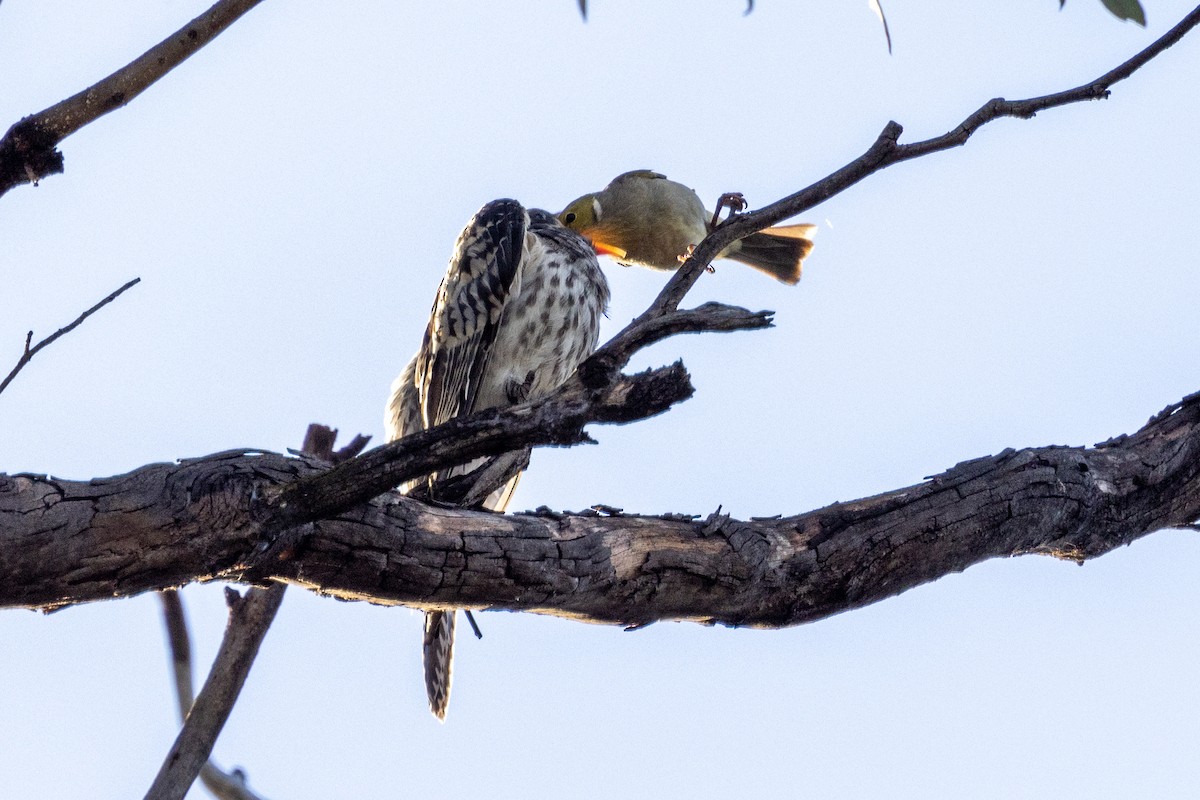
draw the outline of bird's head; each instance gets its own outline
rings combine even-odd
[[[589,240],[598,254],[610,255],[620,259],[626,257],[626,250],[617,245],[615,240],[619,238],[605,223],[603,209],[597,195],[593,193],[582,196],[571,202],[558,216],[560,222],[565,226],[579,233]]]

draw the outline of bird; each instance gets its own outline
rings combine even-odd
[[[610,255],[623,265],[638,265],[660,270],[675,270],[696,245],[712,230],[718,218],[705,210],[704,204],[694,190],[651,170],[635,170],[618,175],[601,191],[584,195],[571,202],[558,216],[563,224],[587,237],[599,253]],[[807,223],[770,228],[750,235],[732,244],[718,256],[742,262],[787,284],[794,285],[799,281],[804,260],[812,250],[816,226]],[[739,194],[722,195],[722,201],[740,210],[745,205]]]
[[[524,207],[514,199],[500,199],[485,204],[461,232],[438,290],[420,348],[392,385],[384,416],[388,442],[480,410],[514,405],[546,395],[564,383],[597,346],[601,318],[609,302],[609,288],[592,246],[579,234],[562,225],[550,211]],[[485,488],[455,496],[455,503],[504,511],[529,456],[526,451],[475,461],[401,486],[403,492],[445,500],[440,491],[453,477],[478,478]],[[448,708],[452,673],[455,611],[451,608],[426,611],[423,650],[426,689],[431,712],[443,722]]]

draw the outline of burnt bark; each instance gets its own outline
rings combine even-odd
[[[56,607],[214,579],[250,582],[278,579],[339,597],[423,608],[456,607],[529,611],[629,626],[672,618],[741,626],[778,627],[802,623],[874,602],[991,558],[1038,553],[1083,562],[1161,528],[1190,524],[1200,516],[1200,393],[1164,410],[1137,432],[1090,447],[1030,447],[963,462],[919,485],[783,518],[737,520],[716,512],[703,519],[683,515],[643,516],[596,512],[495,515],[427,505],[394,493],[385,493],[328,518],[280,527],[263,524],[281,487],[338,474],[322,462],[267,453],[223,453],[178,464],[151,465],[122,476],[79,483],[26,474],[0,478],[0,607]]]

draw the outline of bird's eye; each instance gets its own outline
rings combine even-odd
[[[569,225],[573,223],[576,219],[577,215],[573,212],[569,212],[563,216],[563,222],[565,225]]]

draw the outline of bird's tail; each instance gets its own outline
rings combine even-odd
[[[800,280],[803,261],[812,251],[814,244],[812,240],[817,227],[808,223],[770,228],[764,231],[752,234],[738,242],[725,257],[744,263],[790,285],[794,285]]]
[[[426,691],[431,711],[440,720],[444,720],[447,711],[451,686],[453,653],[456,613],[453,609],[425,612],[423,655]]]
[[[423,646],[424,671],[428,702],[432,713],[440,720],[444,720],[447,712],[451,687],[456,616],[454,609],[426,612]],[[501,513],[506,510],[523,470],[528,464],[529,452],[525,450],[496,457],[490,463],[478,468],[478,482],[468,490],[460,502],[467,507],[480,507]],[[490,488],[502,480],[506,482],[497,489]]]

